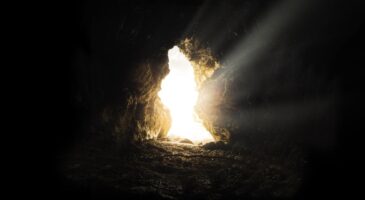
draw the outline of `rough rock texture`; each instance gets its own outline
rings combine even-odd
[[[118,145],[131,141],[141,141],[147,139],[162,137],[166,135],[170,125],[170,117],[168,111],[164,107],[157,94],[160,89],[161,80],[165,77],[168,72],[167,60],[166,56],[162,56],[159,60],[150,60],[136,66],[136,68],[132,71],[129,83],[127,84],[131,87],[124,88],[124,93],[126,101],[121,101],[118,109],[107,107],[104,108],[101,115],[102,121],[102,127],[114,127],[105,133],[110,132]]]
[[[211,80],[210,79],[214,72],[221,67],[218,60],[214,56],[209,48],[204,46],[203,44],[196,39],[192,38],[186,38],[179,43],[179,47],[182,51],[188,58],[192,64],[194,71],[198,89],[200,92],[198,101],[196,106],[196,110],[202,120],[204,125],[214,137],[216,141],[222,141],[229,142],[229,132],[227,128],[227,124],[218,124],[217,121],[219,113],[213,111],[219,110],[218,106],[223,107],[222,103],[216,104],[219,102],[219,98],[223,98],[224,95],[216,96],[214,101],[208,101],[204,97],[208,95],[207,92],[212,92],[205,89],[206,81],[208,84]]]
[[[124,89],[126,101],[121,103],[119,111],[111,118],[112,110],[107,107],[103,109],[102,117],[103,127],[114,126],[112,133],[118,143],[122,143],[127,140],[140,141],[148,139],[153,139],[165,137],[171,124],[171,120],[168,109],[165,108],[157,94],[161,89],[161,83],[164,77],[168,75],[168,58],[164,55],[159,59],[150,59],[141,64],[137,65],[133,70],[129,79],[129,87]],[[209,50],[201,46],[197,40],[191,38],[180,41],[178,45],[193,64],[198,89],[211,77],[215,70],[219,68],[218,62],[211,54]],[[215,138],[216,141],[223,140],[228,142],[229,136],[228,131],[223,126],[217,127],[212,117],[218,118],[216,115],[212,116],[211,113],[207,113],[197,105],[197,109],[205,125]]]
[[[165,108],[157,94],[161,89],[161,83],[164,77],[168,75],[168,58],[165,50],[160,56],[156,56],[139,63],[134,66],[127,81],[127,87],[123,88],[123,95],[126,101],[121,101],[118,110],[109,106],[104,107],[101,113],[102,127],[114,127],[107,132],[111,132],[113,137],[117,143],[122,144],[131,141],[140,141],[148,139],[153,139],[165,137],[171,124],[171,120],[168,109]],[[186,38],[176,43],[184,54],[188,57],[194,68],[195,76],[199,91],[213,74],[220,66],[218,62],[214,57],[209,49],[200,44],[199,41],[193,38]],[[229,133],[224,124],[217,125],[216,121],[218,113],[213,113],[205,110],[198,104],[196,108],[204,124],[214,137],[216,141],[223,141],[228,142],[229,138]],[[208,103],[203,101],[202,104]]]
[[[195,77],[198,89],[200,89],[203,83],[209,78],[213,75],[214,71],[218,69],[220,65],[218,61],[212,54],[212,53],[209,48],[203,46],[197,39],[191,38],[186,38],[177,44],[187,58],[190,60],[194,69]]]

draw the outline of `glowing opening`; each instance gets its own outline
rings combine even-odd
[[[213,137],[207,129],[203,125],[201,120],[195,112],[195,107],[198,97],[198,92],[195,80],[193,67],[189,61],[176,45],[168,51],[170,73],[162,80],[161,89],[158,94],[163,104],[169,109],[172,120],[171,128],[168,132],[167,137],[175,139],[180,139],[185,138],[190,140],[194,143],[205,143],[214,141]]]

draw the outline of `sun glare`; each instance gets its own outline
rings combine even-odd
[[[203,125],[201,120],[195,112],[195,107],[198,97],[198,93],[194,75],[193,67],[189,61],[176,45],[168,51],[170,73],[162,80],[161,89],[158,94],[165,106],[169,109],[172,120],[171,128],[168,132],[167,137],[177,139],[182,138],[191,140],[194,143],[204,143],[214,141],[213,137]]]

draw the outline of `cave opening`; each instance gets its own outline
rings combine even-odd
[[[158,94],[159,97],[164,105],[169,111],[171,119],[171,126],[167,134],[167,137],[173,140],[187,139],[188,140],[195,144],[203,144],[214,141],[212,134],[204,126],[202,121],[196,112],[195,107],[197,103],[199,94],[196,81],[193,67],[189,60],[181,51],[178,46],[175,46],[168,51],[169,67],[169,72],[166,77],[162,80],[161,89]]]
[[[98,195],[102,200],[114,195],[121,199],[211,199],[291,198],[305,193],[317,196],[319,191],[326,198],[333,190],[353,195],[353,190],[342,190],[341,177],[357,177],[357,170],[352,169],[352,159],[361,158],[356,154],[358,145],[342,146],[355,138],[357,124],[351,119],[359,108],[356,95],[346,95],[360,92],[355,86],[363,81],[352,82],[357,60],[362,60],[363,37],[359,15],[351,11],[354,5],[341,3],[337,5],[314,1],[267,1],[263,0],[225,1],[141,1],[83,1],[80,6],[66,5],[73,10],[66,13],[70,20],[60,23],[51,20],[49,24],[57,24],[58,28],[48,30],[53,34],[47,41],[59,51],[48,51],[60,57],[47,63],[46,72],[56,71],[44,77],[55,78],[53,74],[59,74],[60,80],[56,83],[66,88],[51,87],[44,92],[51,113],[40,117],[50,119],[44,140],[38,140],[48,145],[40,151],[50,153],[48,146],[57,146],[57,153],[44,155],[55,164],[56,177],[63,180],[55,183],[68,195],[75,192],[90,198]],[[57,98],[49,97],[49,92],[57,92]],[[352,188],[350,180],[345,180],[346,187]],[[40,169],[49,167],[49,162]],[[60,65],[53,67],[52,61]],[[47,80],[41,84],[49,85]]]

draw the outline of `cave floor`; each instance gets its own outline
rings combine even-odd
[[[275,157],[265,156],[242,150],[236,150],[222,144],[211,144],[204,147],[187,144],[178,144],[165,141],[147,141],[133,147],[129,150],[116,150],[110,146],[87,145],[72,151],[64,157],[61,169],[64,179],[64,184],[71,190],[76,191],[91,198],[111,196],[129,196],[134,198],[173,199],[237,199],[257,197],[290,197],[296,192],[301,183],[300,162],[293,158],[295,153],[288,154],[283,157]]]

